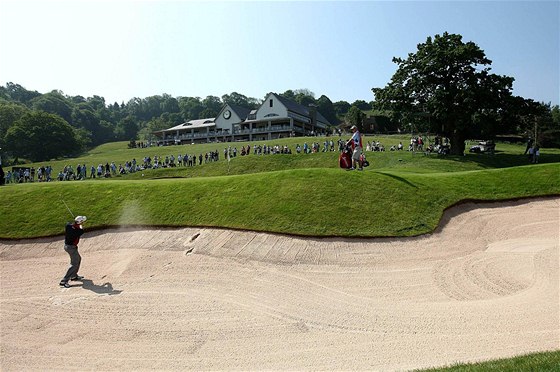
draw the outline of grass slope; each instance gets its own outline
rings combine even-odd
[[[10,185],[1,189],[3,202],[0,206],[0,238],[20,238],[62,234],[64,223],[70,216],[62,200],[77,214],[88,215],[88,228],[125,225],[194,226],[213,226],[315,236],[409,236],[428,233],[434,229],[446,208],[463,200],[495,200],[560,194],[560,166],[556,163],[517,167],[455,172],[437,172],[420,167],[419,171],[368,168],[363,172],[347,172],[337,168],[323,168],[295,169],[224,176],[198,177],[175,179],[129,179],[122,177],[120,181],[94,180]],[[283,157],[270,155],[259,159],[267,164],[264,168],[272,167],[274,160]],[[199,168],[226,167],[223,162],[204,165]],[[260,161],[257,157],[246,157],[235,161]]]

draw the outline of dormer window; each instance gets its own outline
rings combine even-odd
[[[257,110],[252,110],[249,114],[247,118],[249,120],[256,120],[256,116]]]

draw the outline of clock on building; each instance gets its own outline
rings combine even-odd
[[[223,116],[225,119],[229,119],[231,116],[231,111],[229,110],[225,110],[223,114]]]

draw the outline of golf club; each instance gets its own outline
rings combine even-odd
[[[69,212],[72,216],[74,219],[75,217],[74,215],[68,206],[62,198],[62,196],[60,196],[61,201],[63,202]]]

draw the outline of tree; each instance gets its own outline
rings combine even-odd
[[[86,103],[80,103],[75,105],[72,112],[72,122],[75,127],[82,127],[92,131],[96,127],[99,122],[99,118],[95,115],[94,111],[91,106]]]
[[[316,102],[317,107],[317,111],[323,115],[332,125],[338,125],[339,123],[332,101],[326,96],[322,95]]]
[[[560,130],[560,109],[559,105],[552,106],[551,113],[553,125],[555,129]]]
[[[201,102],[200,98],[196,97],[181,97],[178,99],[180,111],[182,115],[183,119],[190,120],[194,119],[198,119],[200,114],[204,109],[204,107]]]
[[[359,131],[363,133],[363,121],[366,116],[362,111],[361,109],[356,106],[352,106],[346,115],[346,120],[347,124],[351,125],[355,125],[357,126]]]
[[[214,110],[210,108],[206,108],[199,114],[199,118],[198,119],[214,118],[217,116],[218,112],[217,110]]]
[[[151,96],[147,97],[142,100],[142,106],[141,104],[142,109],[140,119],[144,121],[147,121],[160,116],[163,112],[163,104],[164,100],[162,96],[157,95],[155,96]]]
[[[233,92],[229,95],[226,94],[222,96],[222,100],[224,104],[231,104],[247,108],[253,108],[253,104],[249,102],[249,98],[242,94],[235,92]]]
[[[300,88],[302,89],[297,89],[293,91],[294,95],[294,97],[301,96],[307,96],[312,98],[315,99],[315,93],[310,90],[306,88]]]
[[[372,109],[372,105],[363,100],[357,100],[350,106],[355,106],[359,108],[360,110],[367,111]]]
[[[333,104],[334,108],[337,115],[342,117],[343,116],[348,112],[351,107],[351,106],[348,102],[344,101],[338,101],[334,103]]]
[[[72,155],[78,153],[82,150],[81,146],[77,139],[75,131],[64,119],[57,115],[38,111],[34,111],[26,114],[19,119],[8,131],[6,135],[6,147],[16,157],[29,159],[34,162],[47,160],[67,155]]]
[[[35,98],[31,101],[33,110],[37,110],[44,111],[48,113],[55,114],[63,118],[67,123],[72,123],[72,107],[71,102],[58,91],[52,91],[52,92],[45,94]]]
[[[298,103],[302,105],[307,107],[308,106],[316,103],[314,96],[314,93],[306,89],[302,89],[300,90],[296,90],[294,100]]]
[[[401,124],[407,125],[420,114],[429,116],[432,129],[451,139],[451,153],[462,156],[465,148],[465,140],[480,131],[480,124],[489,118],[497,124],[503,124],[503,121],[495,120],[511,95],[514,78],[490,74],[490,61],[474,42],[463,43],[461,35],[445,33],[428,38],[424,44],[418,44],[416,53],[409,53],[408,59],[392,58],[399,67],[386,87],[372,89],[375,95],[375,108],[393,111],[393,119],[400,120]],[[491,132],[497,131],[494,124]]]
[[[95,95],[92,97],[88,97],[87,99],[87,103],[96,111],[98,111],[106,108],[105,98]]]
[[[293,90],[288,90],[281,94],[280,95],[290,100],[295,100],[295,92],[294,94]]]
[[[204,118],[215,117],[217,114],[221,109],[223,105],[219,97],[211,96],[207,96],[202,102],[203,105],[205,109],[199,116],[202,116],[199,118]],[[208,115],[209,116],[204,116],[204,115]]]
[[[9,128],[26,113],[30,110],[22,104],[10,103],[0,103],[0,147],[4,147],[4,138]]]
[[[163,113],[176,113],[180,112],[179,104],[178,103],[177,99],[167,94],[164,94],[163,97],[164,101],[163,101],[161,106]]]
[[[138,125],[134,117],[129,115],[120,121],[117,125],[115,132],[116,136],[118,140],[128,140],[137,139]]]
[[[11,82],[7,82],[6,87],[0,87],[0,97],[4,97],[6,99],[23,103],[27,105],[32,99],[41,95],[41,94],[36,91],[29,91],[20,85]]]

